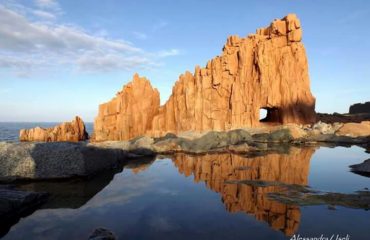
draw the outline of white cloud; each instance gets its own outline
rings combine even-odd
[[[55,14],[53,14],[53,13],[41,10],[33,10],[32,13],[36,16],[42,18],[51,20],[55,20],[56,18]]]
[[[55,9],[59,8],[59,5],[57,1],[53,0],[35,0],[35,4],[39,7],[42,8]]]
[[[39,20],[40,21],[45,21],[43,20],[51,21],[55,20],[59,15],[63,14],[63,11],[62,11],[57,3],[54,4],[56,5],[52,8],[39,7],[36,3],[36,8],[28,7],[24,5],[21,4],[15,0],[3,0],[0,4],[5,6],[9,9],[11,9],[16,12],[24,16],[26,16],[34,19],[35,18]]]
[[[44,22],[27,18],[27,14],[16,10],[6,6],[0,5],[0,68],[14,69],[18,75],[24,75],[24,72],[29,72],[33,70],[48,69],[62,65],[66,65],[71,66],[80,71],[104,71],[127,70],[135,68],[145,68],[157,65],[160,58],[177,55],[179,53],[177,49],[164,50],[157,53],[147,52],[122,39],[109,39],[106,30],[101,30],[105,34],[91,34],[86,30],[77,26],[52,22]],[[55,17],[52,13],[37,9],[32,11],[33,14],[42,18],[55,19]],[[55,1],[47,0],[37,0],[38,6],[45,8],[57,4]]]

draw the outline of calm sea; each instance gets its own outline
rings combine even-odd
[[[55,122],[0,122],[0,141],[4,141],[17,142],[19,139],[19,131],[22,129],[26,129],[33,128],[38,126],[44,128],[52,127],[57,125],[61,123]],[[93,123],[85,123],[86,129],[90,136],[93,130]]]

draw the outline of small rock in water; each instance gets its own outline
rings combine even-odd
[[[88,239],[91,240],[113,240],[117,239],[113,233],[109,230],[104,228],[98,228],[96,229],[95,229],[93,233],[92,233]]]
[[[370,159],[365,160],[363,163],[357,164],[356,164],[349,166],[353,172],[362,174],[367,175],[365,174],[370,175]]]

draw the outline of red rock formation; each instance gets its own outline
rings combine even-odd
[[[20,130],[20,135],[19,137],[20,141],[33,141],[52,142],[63,141],[74,142],[83,141],[88,139],[88,135],[86,131],[85,125],[80,117],[76,116],[72,122],[66,122],[52,128],[42,128],[38,127],[31,129],[24,129]]]
[[[99,105],[99,112],[98,116],[95,120],[94,129],[94,141],[115,140],[126,140],[138,136],[143,135],[152,128],[152,119],[157,114],[160,104],[159,93],[157,89],[153,89],[150,83],[146,78],[142,78],[137,74],[135,74],[132,82],[123,87],[122,91],[118,92],[116,96],[110,102]]]
[[[370,121],[363,121],[360,123],[346,123],[334,133],[337,135],[341,136],[358,137],[370,137]]]
[[[231,212],[243,212],[254,215],[256,219],[267,222],[273,229],[280,230],[289,236],[293,235],[298,229],[300,221],[300,210],[298,206],[283,204],[269,199],[266,195],[268,193],[281,191],[281,188],[277,186],[261,187],[256,187],[244,184],[228,184],[224,181],[233,180],[259,180],[285,183],[289,184],[308,185],[309,164],[315,149],[311,148],[293,148],[289,154],[271,154],[264,156],[248,158],[239,155],[229,154],[218,154],[198,155],[176,154],[173,159],[175,165],[181,173],[187,176],[193,175],[195,182],[204,182],[208,188],[216,192],[220,193],[223,202],[227,210]]]
[[[105,104],[105,108],[112,108],[116,110],[107,114],[101,108],[97,119],[96,134],[97,140],[126,139],[145,133],[154,136],[161,136],[168,132],[177,133],[190,130],[200,131],[213,130],[227,130],[237,128],[258,126],[267,122],[277,124],[296,123],[300,124],[313,123],[315,119],[315,100],[310,91],[307,60],[305,50],[301,41],[302,33],[300,22],[294,14],[290,14],[282,19],[273,21],[269,27],[258,29],[256,34],[252,34],[245,38],[234,36],[228,38],[221,55],[209,61],[205,68],[196,67],[194,74],[187,72],[181,76],[174,86],[169,100],[157,111],[152,107],[146,116],[145,121],[146,126],[142,126],[140,122],[134,122],[136,126],[128,127],[127,123],[116,116],[130,114],[126,108],[115,109],[117,99]],[[263,123],[259,119],[260,109],[268,109],[268,114]],[[143,95],[135,101],[157,102]],[[99,134],[108,128],[117,132],[108,134]],[[107,115],[111,116],[111,120],[106,123],[100,119]],[[139,111],[143,109],[138,103],[136,109]],[[118,138],[117,134],[125,134]],[[116,131],[111,127],[115,125]],[[143,131],[137,131],[138,127]],[[125,129],[124,133],[120,129]]]

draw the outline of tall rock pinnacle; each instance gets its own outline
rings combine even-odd
[[[311,93],[306,53],[302,41],[302,31],[299,19],[292,13],[282,19],[273,21],[267,28],[259,28],[256,33],[243,38],[236,36],[229,36],[221,54],[209,61],[204,68],[196,67],[194,74],[187,72],[181,75],[172,90],[172,94],[166,103],[159,107],[159,95],[156,89],[152,88],[149,82],[135,75],[133,82],[129,83],[113,100],[100,106],[98,116],[95,122],[95,137],[96,141],[109,140],[124,140],[141,135],[161,136],[169,132],[176,133],[187,131],[227,130],[245,127],[255,127],[265,124],[281,124],[292,123],[303,124],[315,122],[315,99]],[[267,109],[267,117],[260,121],[260,109]]]

